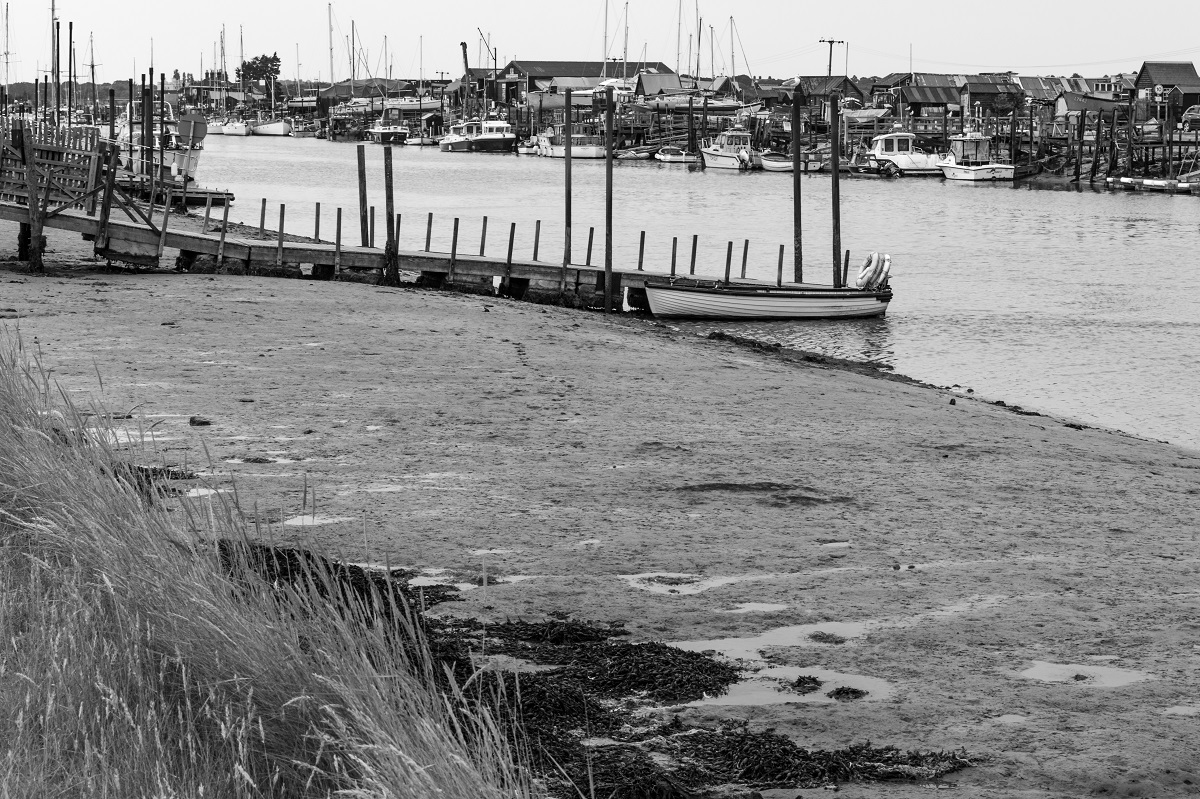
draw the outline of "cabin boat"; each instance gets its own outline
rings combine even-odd
[[[281,118],[273,118],[269,119],[261,119],[250,122],[250,134],[258,136],[290,136],[292,132],[292,125],[288,120]]]
[[[761,155],[762,168],[766,171],[779,172],[794,172],[794,165],[792,155],[768,151],[764,151]],[[818,152],[801,152],[801,172],[812,173],[821,171],[825,165],[822,155]]]
[[[762,167],[761,153],[753,148],[750,133],[739,125],[717,135],[715,140],[706,143],[700,148],[705,168],[714,168],[740,170],[748,170]]]
[[[383,144],[405,144],[410,134],[409,129],[403,120],[403,115],[400,109],[385,107],[383,114],[375,124],[367,130],[367,135],[373,142]]]
[[[439,148],[444,152],[469,152],[472,148],[472,140],[482,132],[481,122],[473,121],[451,126],[450,133],[443,137],[439,143]]]
[[[658,317],[678,317],[708,319],[789,319],[862,318],[883,316],[892,298],[892,291],[886,279],[879,286],[861,288],[848,287],[842,288],[812,284],[791,284],[784,286],[743,283],[702,282],[687,279],[670,281],[645,281],[644,285],[651,312]]]
[[[484,120],[479,133],[471,139],[471,149],[476,152],[503,153],[513,152],[517,139],[510,124],[501,120]]]
[[[587,122],[575,122],[571,128],[571,155],[573,159],[602,159],[606,157],[604,137],[595,124]],[[557,124],[537,136],[538,146],[538,155],[544,157],[565,158],[566,150],[563,124]]]
[[[1012,181],[1015,176],[1015,167],[1011,164],[998,163],[993,160],[991,152],[992,139],[977,131],[970,131],[950,138],[951,149],[944,159],[939,162],[940,169],[946,179],[953,180],[982,182],[999,180]]]
[[[935,153],[928,153],[916,146],[916,135],[908,132],[897,131],[875,136],[866,155],[869,169],[883,175],[906,176],[942,176],[942,171],[939,164],[943,157]]]

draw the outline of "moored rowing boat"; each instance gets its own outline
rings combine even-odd
[[[887,283],[873,289],[841,288],[811,284],[795,284],[781,287],[749,284],[662,283],[646,281],[644,285],[651,311],[655,316],[718,319],[744,319],[863,318],[884,315],[893,293]]]

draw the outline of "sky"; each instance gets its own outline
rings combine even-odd
[[[770,0],[608,0],[608,56],[622,57],[628,8],[628,60],[695,63],[699,51],[702,74],[736,72],[777,77],[827,74],[831,50],[821,39],[842,40],[832,46],[832,73],[869,76],[910,69],[917,71],[953,73],[1014,70],[1022,74],[1100,75],[1136,71],[1143,60],[1200,61],[1195,0],[1166,0],[1143,8],[1104,0],[1086,2],[1050,0],[989,3],[920,3],[892,0],[816,3]],[[606,2],[601,0],[516,3],[491,0],[247,0],[201,0],[157,3],[122,0],[55,0],[64,45],[63,76],[68,22],[73,22],[79,75],[87,80],[91,34],[98,82],[125,80],[148,70],[153,49],[156,72],[200,72],[213,67],[214,50],[225,25],[226,65],[231,74],[238,63],[240,29],[246,57],[278,53],[283,79],[330,80],[330,7],[332,11],[333,75],[338,80],[349,77],[348,41],[353,21],[365,64],[358,73],[385,76],[384,40],[393,77],[462,75],[461,41],[467,42],[471,66],[481,66],[484,36],[497,49],[500,66],[515,58],[535,60],[600,60],[604,51]],[[40,66],[43,73],[51,57],[51,0],[8,0],[7,70],[10,81],[32,80]]]

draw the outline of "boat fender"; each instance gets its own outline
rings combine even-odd
[[[883,263],[878,278],[875,282],[878,287],[886,285],[890,274],[891,264],[891,259],[890,254],[884,254]]]
[[[872,276],[878,263],[878,252],[871,252],[865,259],[855,282],[856,287],[861,289],[866,287],[868,282],[868,278]]]
[[[744,165],[748,164],[750,161],[750,157],[748,152],[744,149],[738,151],[737,156],[738,160]]]

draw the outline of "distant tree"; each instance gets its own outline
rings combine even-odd
[[[177,68],[173,71],[173,75],[172,79],[175,81],[179,81],[181,78],[180,72]]]
[[[279,77],[281,66],[281,61],[277,53],[270,56],[262,55],[243,62],[240,67],[236,69],[235,74],[238,81],[255,81],[259,80],[268,81]]]

